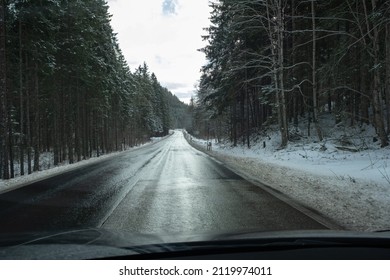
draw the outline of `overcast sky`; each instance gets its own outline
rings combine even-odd
[[[108,0],[112,17],[112,26],[117,35],[121,49],[132,71],[145,61],[148,65],[151,72],[155,73],[161,84],[166,87],[183,101],[188,102],[200,77],[200,69],[205,63],[205,58],[203,53],[196,51],[205,45],[201,38],[206,33],[202,28],[210,26],[208,0]]]

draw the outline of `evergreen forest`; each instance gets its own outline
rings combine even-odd
[[[99,0],[1,0],[0,9],[0,156],[1,179],[14,178],[17,169],[19,175],[29,174],[40,169],[41,154],[48,153],[52,155],[52,166],[79,161],[115,151],[119,151],[149,141],[150,137],[168,135],[169,129],[184,127],[187,115],[187,106],[160,84],[158,80],[145,63],[132,73],[122,53],[110,23],[107,1]]]
[[[260,132],[269,125],[275,125],[280,133],[280,148],[284,149],[295,135],[316,135],[317,141],[321,141],[328,135],[321,122],[324,116],[332,116],[335,123],[344,122],[351,126],[368,125],[375,127],[376,135],[373,140],[383,147],[389,145],[390,116],[390,1],[382,0],[346,0],[342,1],[290,0],[214,0],[210,2],[212,10],[210,26],[205,28],[206,47],[201,50],[206,55],[208,63],[203,67],[197,98],[191,105],[194,115],[192,132],[203,137],[220,138],[227,137],[235,147],[238,143],[250,147],[251,135]],[[308,123],[306,131],[298,131],[298,125],[304,120]]]

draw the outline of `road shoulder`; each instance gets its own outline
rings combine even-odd
[[[280,165],[257,158],[242,157],[223,153],[219,151],[208,151],[205,146],[190,140],[187,136],[188,142],[195,148],[222,162],[229,168],[238,172],[251,180],[265,185],[275,192],[293,201],[330,222],[348,230],[365,231],[372,231],[385,229],[390,227],[390,222],[388,215],[390,208],[388,200],[383,198],[389,197],[389,189],[377,186],[373,186],[363,181],[351,182],[350,187],[345,188],[346,181],[341,181],[336,178],[327,176],[316,176],[308,172]],[[373,189],[373,193],[368,192],[367,188]]]

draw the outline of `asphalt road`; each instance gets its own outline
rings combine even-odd
[[[249,230],[284,230],[307,229],[324,229],[324,226],[256,185],[252,184],[201,152],[197,151],[188,144],[180,131],[176,131],[173,135],[159,142],[65,173],[0,195],[0,233],[64,230],[77,228],[98,227],[142,233],[184,233],[227,232]]]

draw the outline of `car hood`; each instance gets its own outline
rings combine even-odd
[[[82,229],[52,232],[30,233],[7,235],[0,235],[0,259],[43,259],[47,260],[56,259],[95,259],[128,256],[139,257],[154,254],[165,254],[181,252],[193,252],[197,250],[205,250],[210,251],[225,248],[255,247],[268,248],[278,246],[291,246],[295,247],[316,246],[335,246],[341,245],[353,246],[358,245],[383,246],[390,249],[390,231],[376,232],[364,232],[317,230],[291,231],[274,231],[262,232],[254,231],[248,232],[193,234],[149,234],[133,233],[95,228]]]

